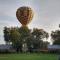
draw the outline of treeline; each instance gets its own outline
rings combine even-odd
[[[16,27],[12,28],[14,27],[8,28],[9,27],[4,27],[4,37],[6,44],[12,44],[12,45],[16,50],[18,52],[27,51],[32,52],[32,50],[37,50],[46,49],[48,44],[50,43],[46,41],[45,42],[42,40],[47,39],[48,39],[49,35],[47,32],[42,29],[34,28],[33,30],[29,29],[27,28],[29,27],[22,27],[18,28],[20,27]],[[53,42],[53,44],[60,44],[60,30],[55,30],[57,31],[52,31],[51,34],[51,38]]]

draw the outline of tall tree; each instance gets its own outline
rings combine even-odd
[[[25,47],[22,46],[26,44],[26,42],[27,38],[31,35],[31,31],[28,27],[24,26],[23,26],[19,28],[19,32],[21,36],[20,40],[21,42],[21,49]]]
[[[12,44],[16,50],[18,53],[20,49],[20,33],[15,29],[17,28],[11,28],[10,33],[10,40],[12,43]]]
[[[4,27],[4,37],[6,44],[10,43],[10,28]]]
[[[57,31],[52,31],[51,33],[51,37],[53,41],[53,44],[57,44],[60,45],[60,30],[55,30]]]
[[[48,33],[46,32],[42,29],[40,29],[34,28],[30,36],[27,40],[27,43],[30,51],[33,49],[38,49],[42,48],[43,43],[42,39],[47,38],[48,38]]]
[[[32,34],[36,41],[38,46],[42,47],[42,41],[44,38],[48,38],[48,33],[42,29],[38,29],[37,28],[33,29],[33,30]],[[38,45],[39,44],[41,45]]]

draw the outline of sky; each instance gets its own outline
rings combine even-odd
[[[34,12],[34,16],[32,21],[31,22],[28,26],[30,29],[34,28],[38,28],[43,29],[49,33],[51,33],[52,30],[56,30],[60,28],[58,27],[60,23],[60,0],[0,0],[0,44],[4,44],[5,43],[4,40],[3,35],[4,37],[3,30],[5,26],[9,27],[14,26],[12,27],[17,26],[19,26],[20,28],[21,25],[17,19],[16,16],[16,12],[19,7],[24,6],[28,6],[32,8]],[[48,40],[51,41],[49,40],[50,38],[50,36],[49,38]]]

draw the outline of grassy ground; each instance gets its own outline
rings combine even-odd
[[[53,54],[39,54],[33,53],[35,54],[0,54],[0,60],[57,60],[57,55]]]

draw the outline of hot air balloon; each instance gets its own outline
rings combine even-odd
[[[34,14],[31,8],[29,7],[24,6],[19,8],[18,8],[16,12],[16,16],[19,22],[24,26],[26,26],[32,19]]]

